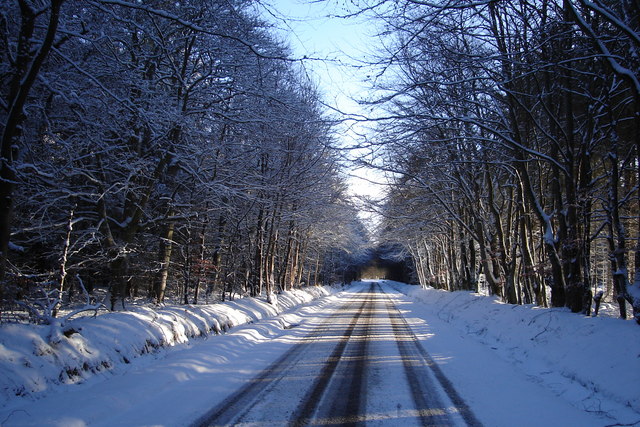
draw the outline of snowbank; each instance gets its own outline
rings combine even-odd
[[[132,361],[146,354],[187,342],[191,339],[225,332],[230,328],[273,316],[331,293],[330,288],[309,287],[285,292],[278,295],[275,306],[259,298],[246,298],[218,304],[191,306],[173,306],[156,309],[145,307],[138,307],[126,312],[113,312],[94,317],[82,317],[66,322],[64,338],[54,345],[47,342],[50,326],[39,325],[7,324],[0,326],[0,408],[17,396],[36,398],[44,395],[59,385],[78,383]]]
[[[451,325],[462,335],[476,340],[492,348],[499,357],[514,364],[523,372],[554,391],[558,395],[573,392],[562,384],[570,383],[579,384],[585,389],[583,400],[592,402],[594,412],[604,409],[599,407],[601,400],[611,400],[640,413],[640,327],[632,320],[581,316],[561,308],[546,309],[533,306],[520,306],[501,303],[494,297],[488,297],[469,292],[450,292],[405,285],[387,281],[392,286],[415,301],[423,303],[425,308],[440,319]]]

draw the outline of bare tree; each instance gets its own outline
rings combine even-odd
[[[637,189],[628,188],[623,197],[603,197],[625,188],[625,182],[610,179],[620,165],[626,171],[637,158],[637,136],[628,129],[637,126],[637,44],[638,24],[632,3],[550,1],[534,2],[441,3],[398,2],[379,9],[391,35],[382,73],[395,73],[379,88],[389,95],[380,100],[390,111],[383,131],[394,136],[381,141],[391,155],[386,168],[400,174],[393,191],[409,185],[419,190],[408,195],[417,202],[426,196],[424,208],[436,202],[445,212],[430,247],[448,270],[447,287],[482,274],[492,291],[510,302],[534,301],[546,305],[545,284],[550,288],[552,306],[569,306],[572,311],[589,314],[594,286],[593,249],[607,229],[613,259],[618,259],[611,273],[624,300],[637,300],[624,291],[628,285],[626,241],[638,237],[637,230],[629,237],[622,221],[617,221],[614,206],[622,207],[637,219]],[[419,239],[409,246],[415,256],[427,256]],[[617,186],[616,191],[601,188],[602,181]],[[612,136],[616,139],[617,154],[610,151]],[[596,201],[607,200],[604,215]],[[471,254],[477,249],[480,255],[476,264]],[[430,270],[425,259],[417,263]],[[604,156],[613,160],[606,163],[599,162]]]

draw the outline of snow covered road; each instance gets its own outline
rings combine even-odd
[[[329,317],[310,320],[298,328],[311,330],[304,338],[264,371],[194,424],[198,426],[223,425],[352,425],[356,423],[381,424],[392,422],[397,425],[466,425],[480,425],[440,370],[436,376],[431,372],[432,360],[421,346],[392,300],[378,285],[373,283],[350,295]],[[447,391],[439,384],[443,378]]]
[[[501,319],[504,313],[530,316],[529,326],[549,316],[564,317],[559,311],[535,311],[528,315],[525,308],[491,303],[487,298],[464,294],[426,292],[411,286],[364,282],[275,317],[233,329],[230,333],[200,340],[136,360],[115,374],[107,372],[78,385],[63,386],[39,400],[17,399],[0,410],[0,426],[98,426],[285,425],[324,425],[355,424],[400,426],[427,425],[542,426],[577,426],[634,425],[640,418],[634,409],[634,391],[627,392],[629,404],[607,391],[612,387],[585,388],[586,378],[577,370],[570,377],[546,364],[536,353],[545,337],[551,321],[544,319],[544,329],[527,330],[522,324],[510,322],[516,333],[507,336],[508,328],[498,329],[497,340],[473,330],[447,312],[447,307],[464,299],[464,308],[476,319],[482,319],[482,312]],[[608,319],[581,319],[567,312],[567,325],[577,321],[582,330],[589,321],[608,326]],[[415,293],[438,303],[423,303],[394,289]],[[619,366],[633,366],[637,352],[631,348],[631,363],[618,356]],[[510,337],[524,337],[518,347],[511,347]],[[524,354],[528,363],[512,359],[515,354]],[[573,360],[571,367],[585,363]],[[637,330],[628,329],[633,337]],[[635,375],[627,369],[627,377]],[[617,329],[628,330],[616,324]]]

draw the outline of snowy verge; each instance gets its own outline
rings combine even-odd
[[[59,343],[49,343],[47,339],[51,327],[42,325],[8,324],[0,325],[0,408],[18,397],[40,398],[60,385],[78,383],[122,365],[130,364],[133,360],[147,354],[155,353],[161,349],[185,343],[192,339],[225,332],[230,328],[274,316],[331,293],[333,289],[325,287],[308,287],[303,289],[296,289],[278,294],[276,305],[268,304],[264,298],[245,298],[218,304],[190,306],[169,306],[158,309],[147,307],[137,307],[125,312],[113,312],[94,317],[79,317],[66,323],[63,337]]]
[[[605,402],[612,401],[640,413],[640,328],[633,320],[581,316],[560,308],[545,309],[529,305],[523,306],[501,303],[494,297],[488,297],[465,291],[451,292],[385,281],[395,289],[417,302],[439,319],[449,324],[465,338],[471,338],[491,348],[497,356],[513,364],[533,381],[553,390],[557,396],[574,394],[572,385],[580,385],[584,392],[574,397],[592,412],[606,411]]]

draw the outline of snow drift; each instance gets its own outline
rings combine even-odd
[[[260,298],[245,298],[218,304],[189,306],[172,306],[156,309],[149,307],[137,307],[125,312],[112,312],[93,317],[80,317],[65,323],[64,337],[59,343],[49,343],[47,338],[51,328],[47,325],[4,324],[0,328],[0,407],[17,396],[35,398],[43,396],[59,385],[77,383],[107,371],[117,371],[119,366],[125,365],[146,354],[155,353],[161,349],[185,343],[192,339],[226,332],[230,328],[273,316],[330,293],[330,289],[322,287],[310,287],[279,293],[275,306]]]
[[[552,389],[557,396],[573,394],[572,400],[581,401],[588,410],[599,412],[608,411],[603,406],[605,401],[613,401],[640,413],[640,329],[634,321],[608,317],[589,317],[577,315],[564,308],[541,308],[531,305],[513,305],[502,303],[495,297],[482,296],[468,291],[451,292],[385,281],[413,300],[423,304],[423,309],[450,325],[464,337],[474,339],[494,350],[497,356],[513,364],[532,380]]]

